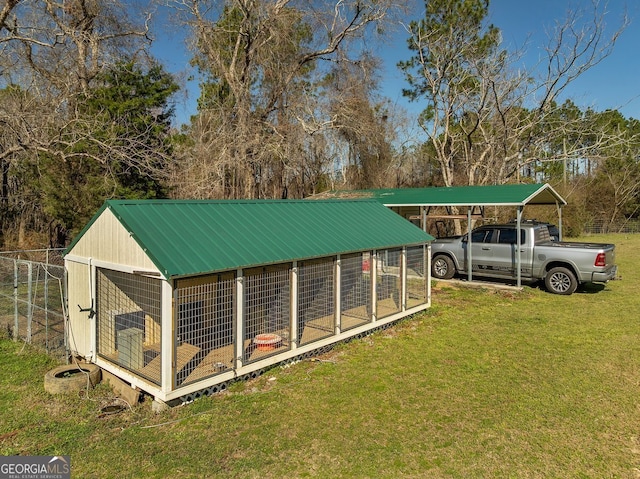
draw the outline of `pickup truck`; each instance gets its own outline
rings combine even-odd
[[[615,278],[617,271],[615,260],[615,244],[606,244],[553,241],[546,224],[525,222],[521,224],[520,253],[520,273],[522,279],[530,281],[543,280],[548,291],[556,294],[571,295],[582,283],[603,283]],[[487,225],[474,229],[471,233],[471,250],[472,274],[479,276],[513,279],[517,278],[517,225],[511,224]],[[432,244],[432,276],[437,279],[450,279],[457,273],[468,273],[468,235],[436,239]]]

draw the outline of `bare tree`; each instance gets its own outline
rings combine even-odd
[[[57,147],[62,131],[70,131],[72,124],[78,121],[91,121],[86,118],[78,118],[78,101],[87,95],[90,82],[107,67],[114,64],[126,52],[136,47],[130,43],[132,38],[141,39],[145,37],[147,28],[144,22],[137,27],[129,24],[125,8],[119,2],[104,2],[96,0],[24,0],[7,2],[0,16],[0,43],[4,54],[0,62],[0,86],[26,92],[24,96],[30,102],[39,102],[39,118],[28,118],[15,109],[0,111],[0,117],[7,125],[11,124],[15,137],[0,147],[0,155],[12,154],[16,150],[36,149],[60,153],[63,149]],[[86,140],[87,128],[80,128],[86,133],[82,140]]]
[[[133,15],[135,7],[118,1],[86,0],[8,0],[0,8],[0,122],[3,132],[0,136],[0,157],[4,178],[12,176],[21,180],[12,188],[4,188],[3,215],[5,229],[11,203],[18,206],[20,194],[28,196],[31,204],[38,205],[33,213],[43,218],[55,218],[58,212],[44,210],[40,183],[48,173],[43,162],[54,172],[63,171],[72,164],[94,161],[101,165],[106,175],[110,175],[115,164],[152,174],[161,174],[161,168],[149,171],[149,167],[157,164],[157,154],[164,154],[162,149],[155,148],[150,140],[151,131],[134,130],[121,123],[117,125],[105,124],[105,116],[93,109],[90,113],[86,105],[99,81],[100,77],[124,59],[136,57],[143,62],[147,62],[144,51],[148,44],[147,37],[149,16],[140,11]]]
[[[410,47],[415,54],[409,61],[401,63],[410,86],[405,93],[413,100],[426,100],[428,104],[421,117],[420,122],[439,166],[442,184],[449,186],[460,184],[499,184],[514,179],[524,167],[541,162],[575,158],[585,151],[584,137],[594,135],[583,117],[568,118],[563,116],[563,105],[558,102],[574,79],[607,58],[628,21],[623,17],[620,27],[607,37],[604,19],[606,13],[598,1],[593,1],[591,13],[580,10],[569,11],[565,21],[558,23],[550,34],[545,62],[528,71],[517,68],[523,51],[508,52],[502,48],[499,29],[483,25],[488,8],[488,0],[461,1],[431,0],[426,5],[426,19],[410,24]],[[619,142],[617,135],[603,135],[587,145],[592,150]]]
[[[327,76],[324,88],[328,104],[327,109],[331,118],[331,124],[338,134],[334,140],[345,145],[344,181],[353,188],[377,188],[395,186],[395,175],[392,169],[395,165],[392,143],[395,132],[392,126],[391,114],[389,105],[377,100],[375,93],[379,80],[377,75],[379,58],[364,54],[354,62],[346,58],[336,63]]]
[[[325,91],[321,81],[330,70],[326,66],[342,60],[340,53],[351,39],[366,35],[369,26],[381,23],[392,6],[391,1],[353,0],[296,2],[289,0],[236,0],[223,2],[218,10],[215,3],[209,0],[181,0],[172,3],[184,13],[194,32],[194,61],[206,79],[200,99],[198,118],[193,125],[193,148],[184,151],[183,164],[202,165],[215,181],[210,187],[209,196],[240,197],[280,197],[290,194],[289,187],[293,186],[297,194],[307,194],[328,172],[326,166],[318,167],[319,152],[328,144],[320,136],[335,126],[336,117],[325,110],[318,96]],[[191,155],[206,155],[203,159],[187,158]]]

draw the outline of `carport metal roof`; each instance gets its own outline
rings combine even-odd
[[[528,204],[535,205],[556,205],[563,206],[568,203],[548,184],[507,184],[503,185],[442,187],[390,189],[376,189],[333,192],[319,196],[323,197],[348,198],[368,198],[377,200],[387,206],[523,206]]]

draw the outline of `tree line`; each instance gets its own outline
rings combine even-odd
[[[588,9],[568,12],[549,35],[540,64],[523,69],[522,59],[527,50],[504,46],[499,27],[487,23],[489,0],[425,0],[422,18],[405,24],[406,2],[384,0],[151,0],[147,3],[112,0],[0,0],[0,249],[65,245],[107,198],[302,198],[331,189],[502,184],[517,182],[551,182],[570,202],[568,222],[576,227],[596,218],[613,221],[637,216],[640,204],[639,123],[615,110],[600,111],[575,105],[565,94],[573,81],[608,56],[628,22],[622,17],[612,30],[605,24],[606,10],[595,0]],[[150,54],[156,32],[153,14],[161,5],[168,10],[174,28],[184,31],[199,82],[197,110],[186,125],[172,127],[180,81]],[[395,28],[405,28],[408,38],[407,48],[398,48],[398,66],[407,81],[403,93],[423,112],[415,119],[380,94],[383,79],[378,48]]]

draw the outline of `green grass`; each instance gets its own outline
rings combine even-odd
[[[562,298],[531,287],[521,292],[467,289],[440,285],[434,289],[432,308],[385,331],[337,347],[319,361],[305,361],[287,368],[276,367],[252,382],[233,384],[229,392],[154,416],[148,402],[113,416],[100,417],[100,407],[110,402],[110,391],[101,385],[86,397],[50,397],[42,389],[42,375],[55,364],[44,355],[6,339],[0,340],[0,454],[71,455],[73,477],[135,477],[386,478],[409,477],[454,478],[640,478],[640,298],[637,292],[640,278],[640,236],[611,235],[582,239],[616,242],[621,279]]]

